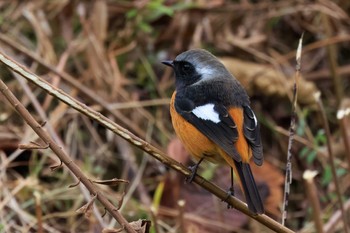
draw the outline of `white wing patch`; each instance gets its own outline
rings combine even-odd
[[[205,120],[209,120],[215,123],[219,123],[220,121],[219,115],[214,109],[214,104],[210,103],[205,105],[199,106],[192,110],[192,113],[198,117],[199,118]]]

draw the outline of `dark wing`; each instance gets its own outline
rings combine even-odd
[[[235,161],[240,162],[241,158],[236,149],[234,145],[238,138],[238,133],[235,122],[233,120],[229,115],[227,109],[221,104],[217,103],[213,103],[205,104],[201,106],[196,106],[194,102],[186,98],[177,98],[175,102],[175,108],[178,113],[185,119],[190,123],[196,127],[199,131],[205,135],[212,141],[223,149],[226,153],[232,157]],[[198,114],[198,109],[205,110],[209,110],[206,112],[202,111]]]
[[[259,124],[252,110],[249,106],[243,106],[244,116],[244,135],[248,142],[252,150],[253,157],[255,164],[261,166],[263,162],[263,151],[260,134],[260,129]]]

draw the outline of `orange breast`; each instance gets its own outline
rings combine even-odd
[[[176,133],[186,149],[197,161],[205,155],[206,159],[214,163],[221,163],[225,161],[220,157],[215,144],[194,127],[194,126],[185,120],[181,115],[176,112],[174,105],[175,98],[176,92],[174,92],[171,99],[170,108],[170,112],[173,126]]]
[[[231,157],[199,131],[191,124],[184,119],[181,115],[176,112],[174,105],[175,98],[176,92],[174,92],[171,99],[170,108],[170,112],[174,129],[177,135],[182,142],[187,151],[197,160],[205,156],[205,159],[211,162],[216,163],[224,163],[226,162],[230,164],[230,166],[234,166],[234,164]],[[243,135],[243,110],[240,108],[229,108],[229,113],[232,117],[236,123],[239,137],[235,145],[237,150],[241,156],[244,162],[249,161],[251,154],[249,146],[246,141]]]

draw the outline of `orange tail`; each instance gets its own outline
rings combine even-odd
[[[240,179],[241,183],[245,196],[246,200],[249,210],[255,213],[259,214],[263,214],[264,212],[264,207],[259,193],[256,184],[249,164],[248,163],[240,162],[236,162],[235,160],[236,170]]]

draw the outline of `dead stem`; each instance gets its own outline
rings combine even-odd
[[[348,168],[350,171],[350,138],[347,131],[349,128],[348,121],[350,113],[350,101],[349,99],[345,99],[341,102],[340,107],[340,108],[337,113],[337,118],[339,122],[343,140],[344,141],[345,151],[346,154],[348,159]]]
[[[289,134],[288,147],[287,153],[286,170],[285,178],[284,193],[283,203],[282,216],[282,225],[284,225],[287,218],[287,210],[290,192],[290,186],[292,182],[292,146],[293,144],[296,127],[296,108],[298,93],[298,80],[300,75],[301,63],[302,43],[303,35],[302,35],[299,41],[299,43],[296,55],[296,62],[297,62],[296,66],[295,81],[293,89],[293,94],[292,105],[291,118]]]
[[[312,211],[315,227],[318,233],[323,233],[323,225],[321,217],[322,215],[318,193],[317,188],[314,182],[314,178],[317,174],[317,172],[315,171],[306,170],[303,174],[303,177],[309,201],[311,203]]]
[[[333,83],[337,99],[337,106],[339,106],[344,94],[342,81],[340,76],[337,72],[338,67],[337,56],[338,58],[337,46],[334,44],[330,44],[326,47],[327,49],[328,57],[328,61],[330,64],[330,68],[333,80]],[[325,30],[326,37],[330,38],[333,34],[333,28],[332,30],[330,19],[328,15],[322,14],[321,13],[323,23]]]

